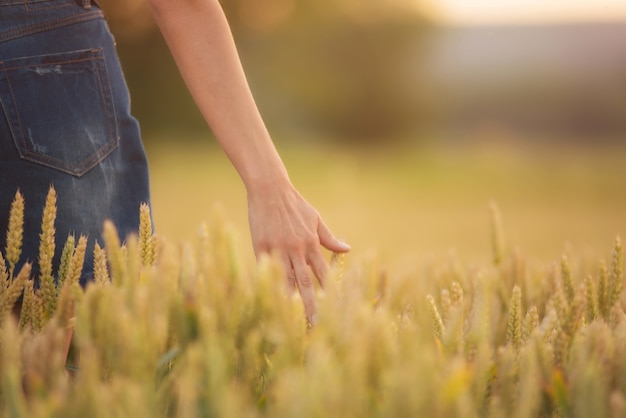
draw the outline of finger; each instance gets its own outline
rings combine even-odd
[[[326,283],[326,278],[330,269],[328,264],[319,250],[310,257],[308,261],[309,265],[315,276],[316,276],[321,287],[324,288]]]
[[[267,254],[271,254],[271,252],[269,246],[263,243],[253,241],[253,249],[255,256],[258,261],[262,255]]]
[[[331,232],[321,219],[320,219],[317,230],[319,238],[320,244],[326,248],[331,251],[343,253],[344,252],[348,252],[351,248],[349,245],[335,238]]]
[[[301,260],[292,260],[292,264],[295,273],[298,289],[303,302],[306,316],[309,323],[315,323],[316,305],[313,281],[309,272],[307,265],[302,258]]]
[[[288,257],[283,255],[281,257],[281,261],[284,269],[286,281],[286,285],[287,291],[290,296],[294,294],[297,290],[295,273],[291,263]]]

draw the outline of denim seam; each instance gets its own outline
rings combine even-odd
[[[83,62],[88,61],[92,61],[95,59],[102,59],[102,57],[91,57],[89,58],[79,59],[63,61],[50,62],[46,62],[45,65],[47,66],[63,64],[69,64]],[[15,66],[7,67],[6,64],[9,61],[5,61],[5,69],[8,70],[16,70],[34,67],[41,66],[39,65],[31,65]]]
[[[4,100],[0,100],[1,101],[5,116],[7,117],[7,124],[13,138],[16,138],[16,133],[14,129],[13,125],[10,121],[9,115],[7,107],[11,104],[4,104]],[[13,104],[14,109],[15,107],[15,96],[11,85],[8,81],[8,73],[2,62],[0,62],[0,66],[5,75],[6,82]],[[19,125],[20,132],[22,129],[22,123],[18,114],[17,116]],[[23,135],[20,136],[23,137]],[[20,154],[21,157],[21,151]]]
[[[108,69],[104,55],[104,51],[102,51],[102,56],[100,57],[103,61],[104,74],[104,78],[101,76],[98,77],[104,103],[106,105],[107,98],[110,105],[110,111],[112,112],[113,124],[111,124],[110,118],[107,118],[110,136],[113,138],[114,147],[119,145],[120,138],[119,133],[116,128],[117,126],[117,112],[115,106],[115,101],[111,95],[112,89],[109,76]],[[108,88],[109,96],[105,96],[105,90],[102,84],[103,80],[108,84]],[[98,68],[98,73],[100,70]]]
[[[70,16],[32,25],[22,27],[0,33],[0,42],[6,41],[37,33],[55,29],[61,27],[96,19],[101,18],[105,15],[99,10],[93,10],[95,11],[86,12],[78,15]]]
[[[26,6],[26,11],[30,12],[35,11],[40,11],[44,10],[57,9],[65,7],[74,7],[75,5],[76,4],[68,3],[58,5],[54,5],[43,7],[34,7],[27,5],[30,3],[26,3],[25,8]]]
[[[35,12],[43,10],[57,9],[67,7],[75,7],[77,3],[76,4],[76,0],[70,0],[72,1],[67,0],[61,4],[57,4],[58,2],[50,0],[43,0],[37,1],[27,0],[23,0],[25,8],[27,12]],[[36,7],[32,5],[40,4],[43,3],[49,3],[41,7]]]
[[[20,114],[17,110],[17,106],[14,92],[8,75],[8,71],[4,67],[4,71],[6,79],[6,83],[11,97],[13,108],[15,111],[15,116],[17,117],[19,133],[18,137],[20,141],[23,145],[23,149],[28,153],[28,150],[25,142],[23,126]],[[9,120],[9,125],[13,135],[13,137],[15,140],[16,136],[12,125]],[[22,153],[20,150],[20,156]]]

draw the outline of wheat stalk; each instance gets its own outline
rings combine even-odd
[[[30,279],[25,282],[23,293],[23,299],[20,314],[19,326],[20,330],[24,330],[29,327],[32,328],[33,318],[32,320],[32,315],[34,299],[34,292],[33,287],[34,283],[32,279]]]
[[[607,268],[605,260],[601,260],[599,267],[598,292],[597,298],[598,298],[597,306],[604,320],[607,321],[609,316],[610,309],[609,300],[609,286]]]
[[[433,297],[429,294],[427,295],[428,307],[431,319],[431,322],[433,327],[433,331],[436,337],[441,341],[443,334],[445,329],[440,315],[436,305]]]
[[[561,277],[563,288],[569,304],[573,302],[575,293],[574,288],[568,257],[564,254],[561,258]]]
[[[1,251],[0,252],[0,298],[2,298],[6,289],[10,284],[10,277],[9,273],[7,269],[6,263]]]
[[[78,240],[78,242],[75,249],[70,262],[67,275],[65,282],[69,284],[70,286],[76,283],[79,283],[82,273],[87,244],[87,239],[85,236],[81,235]]]
[[[615,240],[611,266],[611,271],[610,275],[608,297],[609,309],[620,300],[623,284],[622,276],[623,268],[623,249],[621,239],[618,235]]]
[[[102,286],[107,286],[110,282],[110,278],[108,273],[106,252],[100,246],[96,241],[94,248],[94,279],[95,283]]]
[[[496,266],[500,264],[503,258],[505,247],[505,242],[500,211],[496,203],[492,201],[489,206],[490,211],[491,235],[492,241],[493,261]]]
[[[103,231],[103,236],[105,243],[105,247],[109,262],[111,279],[113,284],[120,285],[124,282],[125,272],[125,261],[124,251],[121,245],[117,230],[111,221],[106,220],[104,224]]]
[[[63,249],[58,270],[57,285],[58,290],[62,289],[69,272],[71,260],[75,250],[75,238],[73,234],[69,234]],[[60,291],[57,293],[60,294]]]
[[[39,277],[39,282],[43,306],[44,318],[47,319],[51,317],[55,309],[57,293],[55,282],[52,273],[53,267],[52,265],[55,252],[55,229],[54,224],[56,219],[57,207],[56,208],[57,197],[55,189],[51,186],[47,195],[43,212],[40,237],[39,256],[38,260],[40,272]]]
[[[41,331],[44,326],[46,321],[44,308],[43,301],[40,289],[34,291],[30,317],[31,317],[32,330],[36,332]]]
[[[6,254],[6,260],[9,265],[9,276],[13,278],[16,266],[20,258],[22,247],[24,216],[24,198],[18,189],[12,202],[10,210],[5,252]]]
[[[23,290],[24,286],[30,275],[31,269],[31,265],[25,262],[17,276],[5,291],[1,300],[0,301],[0,324],[12,309]]]
[[[521,291],[520,287],[516,285],[513,289],[509,307],[509,314],[507,326],[507,343],[512,345],[518,352],[521,347],[522,338],[521,323]]]
[[[143,202],[140,207],[139,245],[139,253],[142,265],[147,267],[153,265],[155,260],[155,250],[152,238],[153,229],[149,206]]]
[[[441,317],[445,325],[448,320],[452,304],[450,293],[447,289],[443,288],[440,293],[441,311]]]
[[[534,305],[528,309],[522,325],[522,339],[524,342],[528,341],[530,337],[534,330],[538,327],[539,323],[539,316],[537,307]]]
[[[451,306],[455,307],[460,306],[461,306],[463,302],[464,294],[463,290],[461,286],[458,282],[454,281],[451,285],[451,295],[450,293],[451,301]]]

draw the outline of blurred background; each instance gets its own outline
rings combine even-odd
[[[602,141],[619,140],[626,131],[626,3],[615,0],[594,2],[553,0],[512,0],[503,3],[487,0],[223,0],[223,6],[231,24],[252,88],[268,125],[278,135],[306,132],[337,142],[380,143],[423,140],[435,133],[464,133],[500,130],[533,139],[544,137]],[[112,28],[118,39],[119,50],[133,95],[136,113],[146,133],[205,131],[205,125],[186,92],[144,0],[103,0]]]
[[[506,0],[222,0],[222,5],[230,22],[253,93],[296,184],[328,220],[335,232],[365,251],[412,260],[418,255],[457,252],[473,256],[489,256],[488,203],[493,198],[501,207],[511,242],[540,255],[557,255],[566,248],[605,245],[608,249],[615,235],[626,231],[626,3],[622,0]],[[223,206],[247,245],[245,194],[233,170],[210,138],[210,133],[186,90],[144,0],[101,0],[115,37],[133,100],[133,111],[141,123],[153,171],[154,207],[158,227],[167,236],[186,238],[217,204]]]

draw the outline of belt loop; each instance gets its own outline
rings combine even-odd
[[[91,7],[91,0],[82,0],[82,5],[84,9],[90,9]]]

